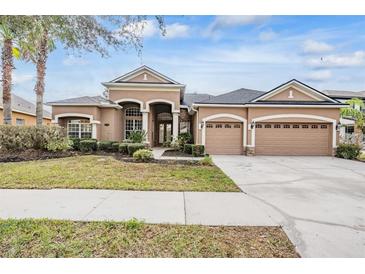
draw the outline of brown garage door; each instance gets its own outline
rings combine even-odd
[[[212,154],[242,154],[242,147],[243,143],[242,138],[243,138],[242,131],[243,133],[242,123],[235,123],[229,122],[225,123],[215,122],[208,122],[206,125],[206,149],[207,153]]]
[[[256,146],[255,150],[257,155],[331,155],[330,147],[331,141],[330,133],[331,125],[329,124],[308,124],[310,123],[302,124],[280,123],[256,123]]]

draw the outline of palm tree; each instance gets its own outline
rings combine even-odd
[[[19,52],[18,48],[13,45],[22,40],[24,36],[24,29],[28,22],[29,17],[25,16],[0,16],[0,43],[2,46],[1,54],[2,70],[2,76],[3,110],[3,120],[4,124],[11,124],[12,122],[11,92],[12,88],[12,82],[13,60],[14,56],[19,58]]]
[[[92,52],[97,52],[103,57],[109,57],[108,46],[118,49],[123,49],[128,46],[134,46],[139,52],[142,47],[141,39],[136,31],[136,27],[140,26],[145,20],[146,16],[32,16],[32,27],[27,36],[27,40],[21,44],[22,56],[24,60],[33,62],[36,66],[36,83],[34,89],[36,96],[36,107],[37,125],[41,125],[43,121],[43,97],[45,90],[46,63],[50,52],[55,49],[57,41],[67,49]],[[156,16],[156,20],[158,21],[162,34],[166,33],[162,16]]]
[[[345,103],[349,105],[349,107],[341,109],[341,116],[345,118],[349,118],[355,121],[355,125],[354,129],[355,141],[358,145],[362,143],[363,135],[363,129],[365,125],[365,106],[364,101],[358,98],[353,98],[351,99],[346,101]]]

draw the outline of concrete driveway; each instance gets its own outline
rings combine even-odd
[[[275,222],[283,226],[289,237],[296,246],[300,254],[304,257],[365,257],[365,163],[328,157],[302,157],[260,156],[251,157],[239,156],[213,156],[214,161],[226,174],[232,178],[243,191],[260,202],[263,209]]]

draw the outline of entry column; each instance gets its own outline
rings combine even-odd
[[[173,139],[174,141],[177,140],[178,135],[179,123],[179,112],[174,112],[172,113],[173,117],[173,126],[172,124],[173,130]]]
[[[147,111],[142,111],[142,129],[146,134],[146,141],[144,142],[149,143],[148,130],[148,116],[149,112]]]

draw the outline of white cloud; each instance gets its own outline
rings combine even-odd
[[[13,84],[22,84],[33,80],[34,78],[35,77],[31,74],[14,74],[13,79]]]
[[[166,25],[166,33],[165,38],[169,39],[185,37],[189,36],[190,27],[187,25],[182,24],[178,23],[172,23],[174,24]]]
[[[264,31],[260,32],[259,37],[260,40],[263,41],[269,41],[275,39],[277,37],[277,33],[273,32],[275,31],[269,30],[268,31]]]
[[[322,81],[330,79],[332,76],[332,72],[329,70],[320,70],[312,72],[307,75],[306,79],[310,81]]]
[[[271,16],[266,16],[245,15],[241,16],[217,16],[211,26],[213,30],[214,29],[223,28],[238,26],[251,25],[258,25],[263,23],[267,21],[270,17]]]
[[[334,47],[324,42],[320,42],[313,40],[307,40],[304,42],[303,49],[305,53],[307,53],[312,54],[328,52],[333,50],[334,48]]]
[[[310,58],[307,62],[308,65],[314,67],[347,67],[364,65],[365,63],[365,52],[363,51],[357,51],[355,52],[350,54],[340,55],[329,55],[319,58]]]
[[[63,60],[63,64],[67,66],[80,65],[84,65],[89,64],[89,61],[81,57],[77,57],[73,55],[69,55]]]
[[[149,37],[160,36],[161,35],[161,31],[158,24],[155,20],[145,20],[136,24],[126,26],[126,29],[131,32],[133,31],[134,32],[139,36],[147,38]],[[165,25],[166,31],[164,38],[169,39],[179,38],[186,37],[189,35],[190,27],[187,25],[182,24],[178,23],[174,23],[172,24],[167,24]]]

